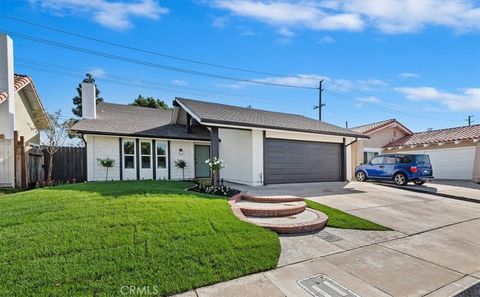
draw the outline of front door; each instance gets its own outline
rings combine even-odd
[[[210,146],[206,145],[195,145],[195,153],[194,151],[195,159],[195,177],[199,178],[210,177],[210,171],[209,166],[204,162],[210,158]]]

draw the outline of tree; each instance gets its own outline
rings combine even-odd
[[[72,108],[72,112],[75,116],[80,117],[82,117],[82,84],[80,83],[76,89],[77,91],[77,95],[73,99],[74,108]],[[95,80],[92,74],[88,73],[86,73],[86,78],[84,78],[82,82],[85,83],[95,83]],[[100,95],[100,91],[96,86],[96,101],[97,105],[98,103],[103,101],[103,98],[98,95]]]
[[[136,106],[163,109],[170,109],[170,107],[163,100],[152,98],[154,97],[143,97],[142,95],[138,95],[138,97],[129,105]]]
[[[68,136],[70,125],[69,127],[70,121],[64,121],[60,118],[62,118],[61,111],[59,110],[53,113],[47,113],[47,117],[42,110],[35,110],[34,113],[35,122],[38,123],[33,129],[37,131],[41,134],[41,143],[46,149],[49,155],[49,163],[46,183],[49,185],[52,183],[51,177],[52,177],[53,162],[53,158],[56,152],[62,147],[66,140]]]
[[[116,160],[108,158],[103,159],[99,158],[97,160],[100,166],[106,168],[106,177],[105,181],[108,181],[108,174],[109,168],[113,168]]]
[[[187,162],[185,160],[179,159],[177,160],[175,160],[175,167],[182,169],[182,175],[184,181],[185,179],[185,172],[184,174],[185,169],[187,166]]]

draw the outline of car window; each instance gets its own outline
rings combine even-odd
[[[422,164],[428,164],[426,165],[430,164],[430,160],[428,155],[416,155],[415,158],[417,163]]]
[[[385,164],[396,164],[396,159],[398,159],[394,156],[386,156],[385,159]]]
[[[376,165],[383,164],[383,159],[385,158],[381,157],[374,157],[373,159],[372,157],[371,164],[372,165]]]
[[[397,163],[403,164],[401,163],[413,163],[412,156],[408,155],[400,155],[398,156],[397,157]]]

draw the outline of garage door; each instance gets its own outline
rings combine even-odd
[[[405,152],[406,153],[424,153],[429,155],[432,164],[434,176],[435,178],[444,179],[472,179],[475,154],[475,147],[465,147],[463,148],[440,149]]]
[[[311,182],[330,181],[337,181],[341,180],[341,145],[334,143],[326,143],[298,141],[274,139],[266,139],[265,150],[265,183],[269,184]]]

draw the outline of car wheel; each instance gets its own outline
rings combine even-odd
[[[393,179],[395,184],[398,185],[403,186],[407,184],[408,182],[407,178],[406,178],[405,174],[401,173],[398,173],[394,175]]]
[[[366,176],[365,172],[361,171],[359,171],[356,173],[356,177],[357,181],[361,182],[365,182],[366,180]]]
[[[413,182],[417,185],[422,185],[426,183],[426,181],[422,180],[418,180]]]

